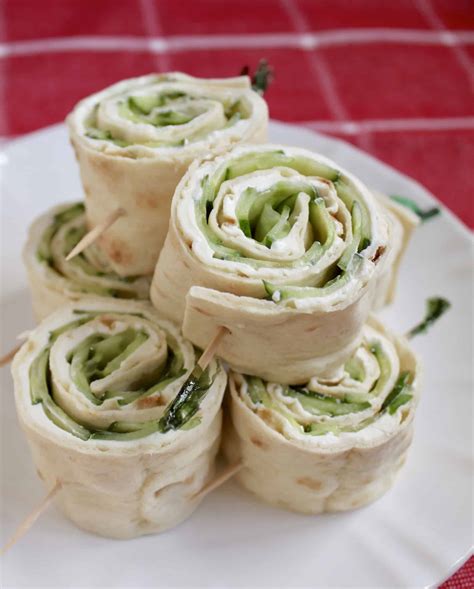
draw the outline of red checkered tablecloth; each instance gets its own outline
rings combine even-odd
[[[266,95],[272,117],[334,135],[351,142],[423,183],[469,226],[473,227],[474,163],[474,5],[471,0],[49,0],[0,0],[0,139],[9,139],[63,120],[77,100],[120,79],[156,71],[180,70],[199,76],[228,76],[237,74],[245,64],[254,65],[264,56],[275,68],[276,80]],[[474,562],[473,558],[442,587],[474,587]]]

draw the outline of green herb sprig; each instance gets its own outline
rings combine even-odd
[[[268,63],[265,59],[261,59],[253,75],[250,74],[250,70],[249,66],[244,66],[239,75],[246,75],[251,77],[252,86],[253,90],[262,95],[265,93],[274,78],[274,70]]]
[[[397,195],[391,195],[390,198],[396,202],[407,208],[416,214],[420,219],[422,223],[433,217],[437,216],[441,213],[441,209],[438,207],[433,207],[429,209],[423,210],[419,207],[417,203],[410,199],[406,197]]]
[[[425,316],[422,321],[410,330],[406,335],[410,338],[422,333],[426,333],[429,327],[435,323],[444,313],[450,309],[451,304],[447,299],[440,297],[432,297],[427,300]]]
[[[203,398],[212,384],[212,379],[210,378],[208,370],[203,371],[197,364],[193,371],[184,383],[173,401],[168,407],[159,422],[160,431],[165,433],[172,429],[177,430],[184,426],[199,410],[200,402]]]

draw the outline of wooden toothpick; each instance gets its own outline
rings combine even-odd
[[[202,370],[205,370],[210,363],[213,359],[216,353],[218,347],[222,339],[226,334],[231,332],[225,327],[220,325],[215,335],[202,354],[197,363]]]
[[[66,261],[68,261],[79,254],[92,244],[114,223],[121,217],[126,214],[125,210],[121,208],[118,208],[107,216],[104,220],[86,234],[76,245],[66,257]]]
[[[216,489],[222,485],[231,478],[239,471],[243,468],[243,463],[240,461],[232,465],[227,466],[216,478],[208,483],[201,489],[190,497],[191,500],[195,500],[204,498],[208,494]]]
[[[62,488],[62,485],[58,480],[38,506],[27,516],[17,529],[14,534],[1,551],[2,556],[20,540],[31,528],[40,516],[48,507],[53,499]]]

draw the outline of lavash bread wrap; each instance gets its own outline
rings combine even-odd
[[[191,514],[199,502],[194,496],[213,475],[214,461],[221,435],[221,404],[227,378],[218,361],[213,361],[202,375],[192,395],[182,404],[177,393],[195,364],[195,351],[172,324],[162,321],[150,303],[99,299],[67,305],[51,315],[34,330],[15,357],[12,368],[18,417],[27,437],[38,473],[48,487],[62,484],[55,500],[64,514],[81,528],[107,537],[128,538],[161,531],[176,525]]]
[[[391,245],[385,265],[377,280],[377,284],[374,305],[374,309],[379,309],[389,304],[393,303],[396,294],[398,278],[401,263],[404,257],[414,231],[419,224],[419,217],[405,206],[402,206],[386,195],[378,191],[372,191],[377,201],[382,207],[389,223],[389,241]]]
[[[148,299],[151,278],[147,276],[121,277],[112,271],[98,246],[94,243],[68,262],[66,257],[87,231],[84,203],[65,203],[52,208],[36,219],[29,228],[28,237],[23,252],[23,258],[27,271],[34,312],[37,319],[41,320],[65,303],[91,297],[112,297],[124,299]]]
[[[389,220],[369,190],[356,178],[325,157],[304,149],[274,145],[238,146],[228,153],[207,158],[193,164],[178,186],[173,201],[169,231],[154,273],[150,294],[152,302],[165,317],[183,325],[183,332],[196,346],[205,347],[221,324],[231,331],[219,346],[219,355],[236,371],[284,383],[304,383],[315,374],[330,375],[345,362],[359,345],[362,329],[373,306],[379,278],[391,253]]]
[[[223,449],[230,462],[242,460],[244,466],[236,476],[242,485],[263,500],[282,508],[310,514],[347,510],[360,507],[378,498],[390,488],[405,459],[412,437],[414,416],[419,394],[420,370],[417,359],[404,338],[395,336],[372,318],[364,329],[362,343],[331,382],[314,377],[302,386],[283,385],[236,373],[229,374],[229,423],[224,429]]]
[[[268,118],[268,107],[262,97],[251,88],[250,78],[246,76],[223,79],[202,79],[179,73],[149,75],[122,81],[80,101],[67,119],[71,141],[79,164],[82,182],[85,193],[88,225],[93,228],[119,207],[127,214],[120,219],[101,237],[100,244],[113,270],[123,276],[151,274],[167,232],[171,200],[177,184],[193,160],[207,153],[221,150],[232,144],[241,142],[256,143],[266,141]]]

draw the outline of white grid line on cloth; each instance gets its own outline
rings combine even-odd
[[[339,121],[349,118],[349,114],[336,87],[335,81],[327,61],[316,48],[309,54],[310,58],[310,62],[317,76],[322,82],[321,88],[328,104],[329,109]],[[282,0],[288,15],[296,26],[297,31],[305,35],[310,32],[310,28],[305,17],[301,12],[295,0]],[[356,141],[360,147],[368,151],[372,151],[373,143],[369,134],[361,130],[355,134]]]
[[[161,20],[159,16],[158,9],[152,0],[138,0],[145,31],[147,35],[147,49],[154,57],[155,66],[158,68],[158,71],[163,72],[169,71],[170,67],[170,61],[169,56],[166,51],[158,52],[152,50],[154,39],[163,37],[163,30],[161,26]]]
[[[335,119],[342,120],[348,118],[348,114],[338,94],[332,77],[326,62],[317,50],[317,46],[313,46],[308,54],[308,62],[316,77],[320,84],[321,90],[329,110]],[[308,27],[303,15],[300,12],[294,0],[280,0],[280,2],[298,34],[304,38],[308,32]]]
[[[342,133],[348,135],[356,135],[361,132],[368,132],[372,133],[383,132],[409,132],[424,131],[428,132],[466,130],[474,130],[474,116],[467,116],[463,117],[427,118],[376,119],[369,119],[356,121],[352,120],[342,121],[326,121],[322,120],[306,121],[300,121],[296,124],[302,125],[316,131],[334,133]]]
[[[325,47],[381,43],[413,45],[430,45],[452,47],[474,44],[474,32],[466,30],[454,32],[438,31],[416,31],[401,29],[379,29],[335,30],[318,33],[309,32],[302,34],[289,33],[229,35],[211,35],[152,37],[145,38],[134,36],[102,36],[98,35],[50,38],[31,40],[15,41],[0,43],[0,57],[17,56],[39,53],[50,53],[82,50],[87,51],[148,51],[154,53],[189,51],[204,49],[210,50],[233,49],[293,48],[310,51],[318,47]]]
[[[439,32],[441,32],[448,36],[452,35],[452,33],[446,26],[438,15],[430,0],[416,0],[415,5],[422,16],[431,27]],[[452,52],[462,69],[466,72],[471,88],[474,87],[474,66],[467,52],[461,47],[456,44],[449,45]]]

